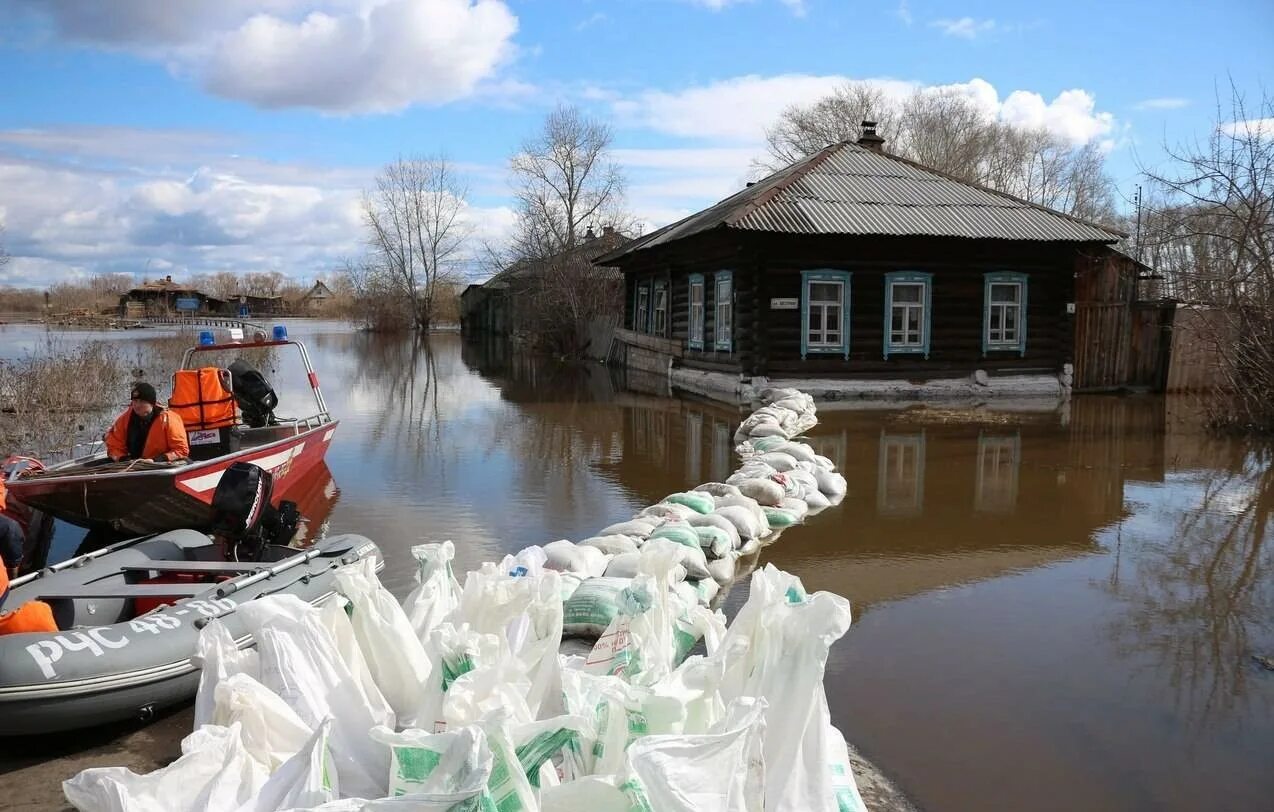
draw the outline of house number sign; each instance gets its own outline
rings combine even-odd
[[[798,309],[799,302],[798,298],[772,298],[770,301],[770,310],[794,310]]]

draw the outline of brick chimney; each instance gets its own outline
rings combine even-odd
[[[614,230],[613,226],[607,225],[603,227],[603,237],[608,237],[614,235]]]
[[[878,134],[876,128],[877,122],[869,120],[864,120],[861,124],[861,135],[857,142],[858,145],[879,153],[884,153],[883,147],[886,140]]]

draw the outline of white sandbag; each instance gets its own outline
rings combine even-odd
[[[695,581],[689,581],[685,582],[693,587],[697,594],[699,603],[704,606],[709,606],[719,593],[721,586],[714,578],[708,578]]]
[[[795,469],[784,474],[785,478],[799,486],[799,492],[788,494],[790,495],[808,501],[808,495],[813,492],[820,492],[816,476],[811,471]]]
[[[607,555],[613,556],[638,552],[638,544],[631,536],[613,534],[591,537],[580,542],[578,546],[588,546],[595,547]]]
[[[809,506],[804,500],[793,497],[784,498],[779,506],[780,509],[795,516],[797,522],[803,521],[809,510]]]
[[[839,812],[845,777],[831,774],[837,755],[825,729],[831,724],[822,683],[830,645],[844,634],[850,623],[849,603],[841,597],[823,592],[808,596],[799,579],[768,565],[753,574],[748,600],[738,612],[720,647],[725,666],[720,693],[727,702],[740,697],[764,696],[769,704],[766,714],[765,759],[766,768],[765,809],[781,812]]]
[[[797,460],[791,455],[781,452],[775,452],[763,453],[758,459],[779,472],[783,472],[791,470],[796,467]]]
[[[342,791],[356,797],[380,797],[385,794],[388,765],[387,753],[367,736],[367,731],[377,724],[353,676],[337,651],[332,637],[320,621],[318,611],[294,595],[267,595],[241,605],[237,612],[247,631],[255,638],[260,656],[261,682],[286,702],[306,725],[316,729],[328,716],[334,719],[329,743]]]
[[[799,518],[793,512],[777,507],[764,507],[765,514],[771,530],[780,530],[800,522]]]
[[[731,554],[708,563],[708,568],[711,579],[721,586],[732,582],[735,578],[737,562],[737,554],[731,552]]]
[[[673,590],[687,605],[700,604],[707,605],[700,601],[698,590],[693,585],[697,582],[689,581],[682,581],[673,585]]]
[[[777,506],[785,496],[784,488],[779,484],[769,479],[754,478],[741,481],[738,485],[740,491],[743,496],[753,499],[762,506]]]
[[[739,492],[737,487],[727,483],[711,482],[699,485],[693,490],[707,493],[715,497],[720,496],[738,496]]]
[[[492,756],[483,731],[475,725],[439,734],[429,734],[420,730],[410,729],[397,733],[387,728],[378,727],[370,731],[371,738],[390,749],[389,796],[412,796],[403,799],[419,806],[412,807],[430,812],[448,810],[462,804],[461,809],[485,809],[488,782],[492,769]]]
[[[647,519],[636,519],[611,525],[600,531],[599,536],[622,535],[643,540],[648,537],[653,530],[664,520],[651,517]]]
[[[764,512],[761,505],[755,500],[745,496],[737,497],[722,497],[716,499],[718,511],[724,507],[735,506],[744,507],[759,523],[764,523]]]
[[[688,658],[663,679],[651,686],[649,704],[654,710],[651,715],[655,722],[650,729],[651,734],[695,734],[708,733],[726,718],[726,706],[720,695],[720,686],[725,664],[719,657],[696,655]],[[674,708],[680,712],[676,719],[667,715],[659,716],[657,710]],[[656,700],[665,700],[659,705]]]
[[[765,728],[763,699],[738,700],[728,709],[726,720],[711,732],[703,734],[651,735],[634,742],[629,749],[629,758],[633,771],[641,781],[651,808],[666,812],[762,812],[765,795],[766,771],[762,756]]]
[[[631,812],[644,809],[633,802],[632,795],[621,789],[617,780],[610,776],[587,776],[579,780],[543,789],[540,795],[540,812]]]
[[[583,753],[588,774],[593,775],[615,775],[627,771],[626,751],[630,743],[648,733],[647,706],[648,690],[613,677],[593,674],[583,670],[564,669],[561,676],[566,713],[588,719],[592,727],[594,739],[593,747]]]
[[[740,537],[744,541],[756,539],[768,533],[768,525],[763,525],[758,521],[753,513],[745,507],[737,505],[727,505],[729,506],[718,507],[715,513],[731,522],[735,527]]]
[[[816,471],[814,474],[821,492],[830,499],[838,499],[844,496],[847,490],[847,484],[843,475],[832,471]]]
[[[374,558],[365,558],[354,564],[337,569],[334,576],[336,589],[350,601],[352,608],[350,620],[360,647],[377,685],[395,713],[400,724],[411,725],[419,702],[419,697],[430,674],[430,662],[403,608],[381,584],[376,574]]]
[[[824,456],[820,455],[816,455],[814,463],[815,462],[816,466],[824,470],[829,471],[835,470],[836,466],[835,462]]]
[[[641,572],[641,553],[618,555],[609,562],[605,577],[610,578],[631,579]],[[687,576],[685,568],[682,564],[678,564],[673,576],[676,582],[684,581]]]
[[[313,733],[299,751],[274,772],[248,807],[242,808],[238,812],[274,812],[281,809],[315,807],[339,798],[339,786],[336,770],[328,745],[332,723],[330,719],[324,721]]]
[[[439,731],[447,725],[443,712],[443,700],[451,686],[457,679],[481,666],[497,663],[505,650],[497,634],[480,633],[467,624],[457,626],[450,622],[444,622],[432,631],[425,647],[431,666],[430,678],[422,690],[414,716],[416,728]]]
[[[419,641],[426,640],[430,631],[452,612],[458,603],[460,588],[452,569],[455,552],[454,544],[450,540],[438,543],[416,545],[411,548],[411,553],[417,564],[416,580],[418,584],[401,604]]]
[[[803,496],[810,512],[813,513],[825,509],[831,505],[830,501],[817,487],[805,492]]]
[[[201,630],[197,639],[195,653],[191,660],[194,665],[202,667],[196,697],[194,713],[194,729],[212,721],[215,705],[215,687],[235,673],[244,673],[256,678],[260,673],[258,652],[253,648],[240,649],[223,621],[219,619],[213,619]]]
[[[306,746],[313,732],[280,697],[248,674],[238,673],[218,684],[215,690],[215,706],[211,723],[225,728],[239,723],[242,743],[247,752],[272,773]]]
[[[533,782],[529,780],[519,758],[519,753],[509,716],[505,709],[499,709],[488,715],[476,724],[483,732],[492,755],[492,769],[487,784],[488,808],[497,812],[540,812]]]
[[[650,518],[656,518],[662,521],[673,520],[684,520],[698,512],[684,505],[669,503],[660,503],[646,508],[639,512],[633,519]]]
[[[142,776],[124,767],[89,768],[62,783],[67,801],[81,812],[234,812],[253,798],[267,782],[267,769],[249,755],[241,743],[239,727],[227,728],[209,724],[188,735],[181,743],[182,756],[167,766]]]
[[[585,580],[563,607],[563,634],[567,636],[596,638],[603,634],[618,612],[619,594],[631,584],[631,578],[613,577],[608,576]]]
[[[733,551],[735,547],[730,534],[716,526],[704,526],[692,528],[698,536],[700,547],[708,558],[719,558]],[[734,531],[733,537],[737,538],[737,531],[731,526]]]
[[[737,486],[741,480],[749,478],[766,478],[777,472],[773,467],[758,458],[754,458],[743,462],[739,467],[727,480],[727,484],[733,484]]]
[[[452,730],[477,723],[490,713],[498,711],[517,723],[531,722],[537,713],[526,702],[532,686],[516,657],[506,655],[493,664],[484,664],[460,676],[453,682],[443,698],[442,717],[447,729]]]
[[[541,704],[550,693],[556,694],[559,665],[557,654],[563,631],[563,611],[561,578],[557,572],[549,570],[538,576],[511,577],[485,565],[477,571],[468,573],[455,617],[463,623],[468,623],[478,632],[497,635],[510,653],[520,661],[533,683],[527,701],[533,712],[538,713]],[[583,548],[605,560],[604,554],[594,548]]]
[[[787,472],[770,474],[769,480],[777,484],[781,487],[784,498],[800,498],[804,489],[799,480],[795,479],[789,475],[794,472],[791,471]]]
[[[777,450],[789,442],[785,436],[756,437],[745,441],[736,447],[736,453],[745,458],[751,457]]]
[[[705,514],[711,511],[714,507],[713,501],[710,494],[693,491],[669,494],[662,502],[666,504],[679,504],[690,508],[700,514]]]
[[[397,721],[393,710],[378,687],[359,645],[347,609],[349,601],[342,596],[333,594],[319,608],[318,622],[331,636],[338,654],[353,678],[363,705],[368,708],[375,723],[390,726],[394,725]]]
[[[764,390],[760,393],[760,397],[763,403],[770,404],[784,399],[797,397],[803,394],[801,390],[794,387],[771,387]]]
[[[511,731],[511,740],[516,749],[516,757],[529,784],[536,789],[576,780],[585,776],[589,765],[583,753],[593,745],[591,721],[583,716],[561,715],[514,726]]]
[[[742,558],[755,555],[763,545],[760,537],[747,540],[743,543],[737,552],[739,557]]]
[[[667,550],[672,557],[672,561],[684,568],[685,577],[694,579],[708,577],[707,560],[703,550],[698,546],[696,534],[696,542],[694,546],[684,545],[666,538],[658,538],[652,537],[642,549],[642,561],[645,562],[650,554],[656,551]],[[678,571],[674,565],[669,571],[669,579],[675,579]],[[669,580],[666,585],[671,585],[676,580]]]
[[[694,527],[687,522],[669,522],[656,529],[647,540],[647,544],[658,539],[666,539],[685,546],[698,549],[700,545],[699,537]]]
[[[714,511],[713,513],[690,518],[687,522],[690,526],[697,528],[706,527],[715,527],[726,533],[732,548],[737,549],[741,544],[741,539],[738,530],[734,524]]]
[[[770,448],[764,450],[787,454],[797,461],[802,461],[812,463],[816,461],[817,455],[813,448],[805,443],[794,441],[788,441],[788,442],[776,444]]]
[[[584,668],[591,673],[622,676],[628,681],[649,685],[666,676],[685,658],[698,640],[704,637],[707,650],[711,655],[724,633],[724,624],[720,615],[683,599],[669,588],[669,575],[678,546],[669,544],[667,549],[643,551],[643,572],[620,594],[616,618],[598,640]]]
[[[781,437],[786,439],[788,434],[781,425],[776,422],[761,423],[753,427],[741,437],[736,434],[736,441],[749,437],[753,439],[769,437]]]
[[[517,577],[541,575],[546,567],[548,556],[542,548],[536,545],[532,545],[523,549],[512,555],[505,555],[497,566],[500,571],[510,576]]]
[[[603,573],[608,559],[606,554],[596,547],[580,546],[566,540],[559,540],[543,546],[543,550],[547,557],[545,566],[552,570],[572,573],[585,578],[598,577]]]

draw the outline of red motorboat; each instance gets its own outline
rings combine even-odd
[[[238,406],[233,425],[210,430],[186,421],[192,458],[168,464],[142,460],[112,462],[103,451],[50,466],[28,465],[7,481],[10,496],[35,509],[80,526],[134,535],[157,533],[180,528],[198,528],[208,522],[212,496],[224,470],[236,461],[250,462],[273,473],[275,500],[298,497],[287,492],[292,485],[305,483],[307,473],[321,464],[338,425],[328,412],[313,365],[302,342],[289,340],[284,329],[276,326],[273,341],[258,332],[257,340],[216,343],[209,332],[202,334],[200,344],[186,350],[180,369],[196,371],[195,360],[209,352],[234,352],[275,347],[294,347],[299,353],[314,399],[314,412],[306,417],[275,417],[272,403],[250,404],[240,392],[240,382],[252,373],[272,398],[275,393],[256,371],[238,362],[230,365],[229,374],[238,366],[247,373],[234,375],[234,392]]]

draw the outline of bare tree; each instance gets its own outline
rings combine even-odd
[[[254,272],[243,275],[241,292],[258,297],[273,297],[279,295],[286,277],[280,272],[274,270],[269,272]]]
[[[1093,144],[1077,146],[1041,128],[1020,128],[998,120],[965,94],[950,88],[920,89],[898,100],[867,84],[850,82],[810,105],[789,107],[766,133],[770,160],[761,166],[776,171],[833,143],[858,139],[862,120],[875,120],[889,152],[969,182],[981,184],[1080,217],[1109,222],[1115,215],[1112,183],[1104,169],[1104,154]]]
[[[613,134],[607,124],[586,117],[576,107],[559,106],[547,116],[541,132],[523,143],[521,151],[511,159],[518,213],[516,252],[521,259],[546,257],[575,248],[588,224],[615,225],[622,205],[625,182],[623,174],[609,154]]]
[[[376,260],[373,264],[392,273],[410,302],[414,326],[426,331],[435,317],[435,303],[443,287],[449,284],[463,247],[471,232],[471,226],[461,217],[466,205],[467,187],[444,156],[401,158],[383,168],[372,189],[364,193],[362,204],[364,221],[369,231],[368,241]]]
[[[514,328],[524,333],[541,348],[565,357],[580,357],[588,347],[590,327],[598,320],[615,319],[621,310],[620,284],[615,273],[592,266],[591,260],[605,251],[602,244],[588,242],[590,236],[608,235],[602,243],[633,227],[633,220],[623,212],[624,176],[609,154],[612,137],[608,124],[586,117],[575,107],[559,106],[547,116],[539,133],[524,142],[521,149],[511,160],[519,218],[512,246],[508,252],[488,252],[487,260],[510,272],[511,282],[521,299]],[[589,233],[598,226],[602,234]]]
[[[1206,141],[1164,148],[1170,157],[1170,169],[1144,171],[1156,201],[1163,201],[1147,222],[1145,244],[1176,294],[1213,305],[1218,315],[1205,339],[1214,345],[1226,395],[1214,401],[1212,417],[1219,425],[1274,433],[1274,98],[1266,93],[1253,111],[1241,93],[1232,85],[1228,111],[1218,99],[1216,122]]]
[[[216,298],[226,301],[236,298],[243,290],[244,281],[240,274],[230,271],[220,271],[207,276],[205,283],[207,292]]]
[[[354,323],[365,330],[380,332],[394,332],[410,329],[413,324],[413,315],[409,303],[401,294],[401,287],[394,271],[366,259],[358,261],[345,259],[337,273],[335,287],[347,292],[350,303],[349,316]]]

